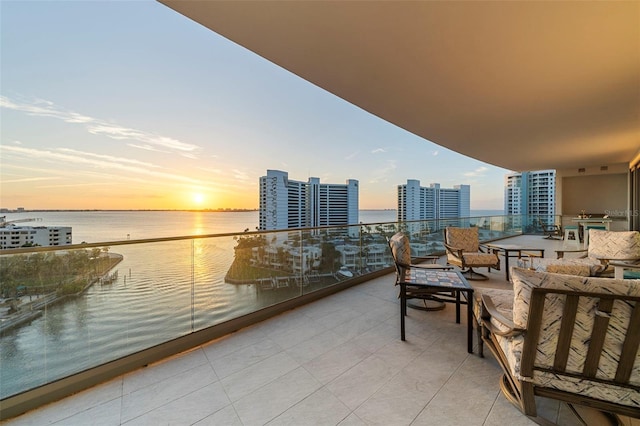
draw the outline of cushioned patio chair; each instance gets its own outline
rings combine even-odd
[[[609,262],[613,261],[624,262],[631,264],[640,263],[640,231],[610,231],[595,229],[588,229],[589,243],[587,249],[567,250],[557,250],[557,259],[537,259],[535,263],[535,270],[574,275],[587,276],[613,276],[613,269],[609,267]],[[569,258],[564,256],[569,252],[580,256],[576,258]],[[519,262],[518,266],[523,266]]]
[[[554,224],[548,224],[544,221],[538,218],[538,223],[544,235],[544,239],[554,239],[563,240],[563,231],[561,226]]]
[[[473,270],[474,267],[487,267],[489,271],[493,268],[499,271],[500,267],[500,261],[496,252],[485,252],[479,243],[478,228],[474,227],[465,228],[451,227],[446,227],[444,233],[444,245],[446,250],[448,263],[457,266],[461,268],[461,273],[469,280],[485,280],[489,277]]]
[[[449,270],[453,267],[437,264],[438,256],[426,256],[413,258],[417,262],[430,262],[417,264],[412,260],[410,242],[408,237],[403,232],[399,232],[387,239],[391,252],[396,270],[396,285],[403,281],[406,273],[412,268],[420,268]],[[407,299],[421,299],[422,305],[410,304],[409,306],[416,309],[429,310],[439,310],[444,309],[445,305],[443,298],[455,298],[455,292],[439,292],[432,289],[427,289],[415,286],[407,286]]]
[[[513,267],[511,276],[513,283],[513,304],[511,309],[503,305],[499,311],[489,294],[482,294],[482,339],[501,366],[504,374],[500,383],[503,394],[524,413],[540,424],[545,424],[544,419],[537,418],[536,396],[547,397],[574,405],[582,405],[618,415],[640,418],[640,356],[638,350],[640,343],[640,280],[623,280],[593,277],[583,277],[539,272]]]

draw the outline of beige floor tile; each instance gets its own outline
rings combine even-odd
[[[304,364],[304,368],[308,371],[322,384],[326,384],[333,380],[372,354],[351,342],[346,342]]]
[[[282,426],[286,425],[297,426],[324,426],[322,425],[330,426],[338,424],[350,415],[351,411],[325,388],[321,388],[280,415],[267,424],[270,426]]]
[[[231,405],[229,405],[218,411],[195,423],[193,426],[243,426],[243,425],[235,410],[235,408]]]
[[[347,339],[330,330],[325,331],[325,332],[315,336],[311,339],[307,340],[287,349],[286,352],[299,362],[302,364],[306,363],[322,355],[347,342]]]
[[[145,387],[149,386],[207,363],[207,359],[201,348],[197,348],[163,360],[132,372],[124,376],[123,383],[123,393],[128,394]]]
[[[303,368],[298,368],[290,372],[247,395],[233,404],[244,426],[263,425],[289,409],[300,402],[320,388],[321,384]]]
[[[205,364],[141,389],[131,393],[123,395],[122,414],[122,421],[125,422],[170,403],[202,388],[218,381],[217,377],[209,364]]]
[[[230,375],[221,380],[222,383],[228,395],[232,402],[236,401],[293,370],[299,367],[299,363],[286,353],[281,352],[236,373]]]
[[[338,377],[327,385],[327,389],[330,391],[348,407],[353,411],[376,392],[397,373],[399,369],[388,364],[382,359],[373,354]]]
[[[184,396],[145,413],[123,424],[127,426],[135,426],[158,425],[164,424],[169,425],[190,425],[206,418],[210,416],[226,406],[230,406],[230,401],[220,383],[216,382],[192,392]]]
[[[218,377],[222,379],[234,373],[238,372],[270,357],[278,353],[282,352],[282,348],[270,338],[264,338],[248,346],[243,347],[226,355],[211,360],[211,364]]]

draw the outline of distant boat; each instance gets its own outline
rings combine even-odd
[[[353,276],[353,274],[347,267],[343,266],[337,272],[337,274],[347,278],[352,278]]]

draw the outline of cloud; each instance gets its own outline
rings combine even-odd
[[[0,107],[17,111],[21,111],[30,115],[55,118],[68,123],[84,125],[87,131],[92,134],[106,136],[118,140],[134,140],[143,145],[130,145],[142,149],[149,146],[157,146],[184,154],[189,154],[193,156],[195,151],[199,150],[199,146],[168,137],[145,131],[129,128],[64,109],[55,105],[49,101],[37,99],[32,103],[14,101],[4,96],[0,96]]]
[[[384,153],[387,151],[383,148],[377,148],[371,151],[372,154]]]
[[[34,177],[32,178],[24,178],[7,180],[3,180],[3,184],[10,183],[18,183],[29,182],[42,181],[60,179],[60,177]]]
[[[143,145],[133,144],[131,143],[127,145],[134,148],[155,152],[166,153],[170,152],[166,150],[161,150],[147,144]]]
[[[481,166],[473,171],[464,173],[463,175],[466,177],[479,177],[484,176],[485,172],[489,169],[487,167]]]
[[[232,171],[234,179],[241,180],[245,181],[250,179],[246,172],[237,169],[233,169]]]
[[[151,170],[159,167],[152,164],[126,158],[82,152],[69,149],[61,149],[52,151],[10,146],[4,146],[0,145],[0,150],[5,156],[7,152],[17,155],[23,155],[31,161],[39,159],[61,163],[76,164],[100,170],[109,170],[118,174],[123,172],[174,181],[200,184],[200,181],[179,175],[153,170]]]
[[[356,151],[352,153],[347,155],[345,158],[345,160],[351,160],[356,157],[359,153],[360,152]]]
[[[437,156],[439,155],[439,151],[435,150],[437,151],[433,151],[432,154],[432,156]]]
[[[388,181],[388,177],[393,174],[397,167],[396,160],[388,160],[386,166],[375,170],[375,174],[369,181],[369,183],[376,184],[374,183],[384,182]]]

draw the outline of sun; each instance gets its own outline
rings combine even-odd
[[[205,198],[203,194],[199,193],[195,193],[192,195],[192,199],[195,204],[200,205],[205,201]]]

